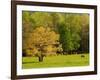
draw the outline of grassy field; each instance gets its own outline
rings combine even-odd
[[[85,66],[89,65],[89,54],[84,54],[85,57],[81,57],[81,55],[79,54],[76,54],[72,55],[64,55],[52,56],[44,57],[44,61],[43,62],[39,62],[38,59],[38,57],[23,57],[22,64],[22,68],[24,69],[37,68],[41,68],[56,67],[66,67],[71,66],[69,67],[78,66]]]

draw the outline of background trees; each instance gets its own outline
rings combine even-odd
[[[37,49],[33,49],[33,47],[38,48],[37,46],[42,46],[40,52],[41,51],[43,46],[44,47],[44,45],[48,45],[48,46],[50,50],[46,47],[46,48],[43,48],[43,49],[48,50],[47,54],[53,51],[55,51],[55,53],[62,53],[62,50],[64,54],[70,54],[76,52],[81,52],[88,53],[89,51],[89,15],[87,14],[70,13],[64,13],[48,12],[39,12],[23,11],[22,15],[23,15],[22,19],[23,25],[23,55],[30,55],[34,53],[37,53],[38,51]],[[56,49],[59,47],[60,44],[60,49]]]

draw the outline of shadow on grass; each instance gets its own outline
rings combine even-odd
[[[22,62],[22,64],[26,64],[33,63],[38,63],[40,62],[36,62],[32,61],[33,62]]]

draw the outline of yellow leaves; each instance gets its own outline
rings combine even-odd
[[[32,33],[30,37],[30,39],[32,39],[33,44],[39,44],[46,45],[51,44],[55,44],[56,41],[59,40],[59,35],[53,31],[48,27],[49,28],[43,27],[39,27],[35,29]]]
[[[50,34],[51,34],[52,40],[59,40],[59,34],[56,34],[56,33],[52,31]]]
[[[25,52],[29,55],[36,55],[40,53],[45,54],[56,53],[57,49],[57,47],[55,47],[55,44],[60,44],[58,43],[59,41],[59,33],[58,35],[55,31],[51,30],[52,29],[48,27],[44,27],[40,26],[41,27],[38,27],[31,32],[26,40],[23,41],[26,41],[22,43],[24,43],[23,46],[24,46],[23,49],[24,47],[27,51]]]
[[[37,54],[38,53],[38,49],[34,47],[33,50],[33,54]]]
[[[40,31],[40,33],[45,31],[46,29],[43,27],[39,27],[35,29],[36,33],[38,31],[39,33]]]
[[[48,56],[56,55],[56,54],[58,48],[53,45],[49,45],[44,47],[45,55]]]
[[[45,51],[47,52],[51,52],[53,49],[52,45],[49,45],[43,49],[47,50]]]
[[[28,49],[27,48],[26,52],[28,56],[29,56],[33,55],[33,51]]]
[[[26,51],[27,56],[32,56],[38,54],[39,52],[37,48],[33,46],[32,48],[27,48]]]

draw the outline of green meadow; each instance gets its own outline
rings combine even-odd
[[[44,61],[43,62],[39,62],[38,59],[38,57],[23,57],[22,60],[22,68],[24,69],[39,68],[43,68],[58,67],[67,67],[82,66],[88,66],[89,64],[89,54],[84,54],[83,53],[84,57],[82,57],[82,54],[73,54],[69,55],[65,55],[51,56],[44,57]]]

